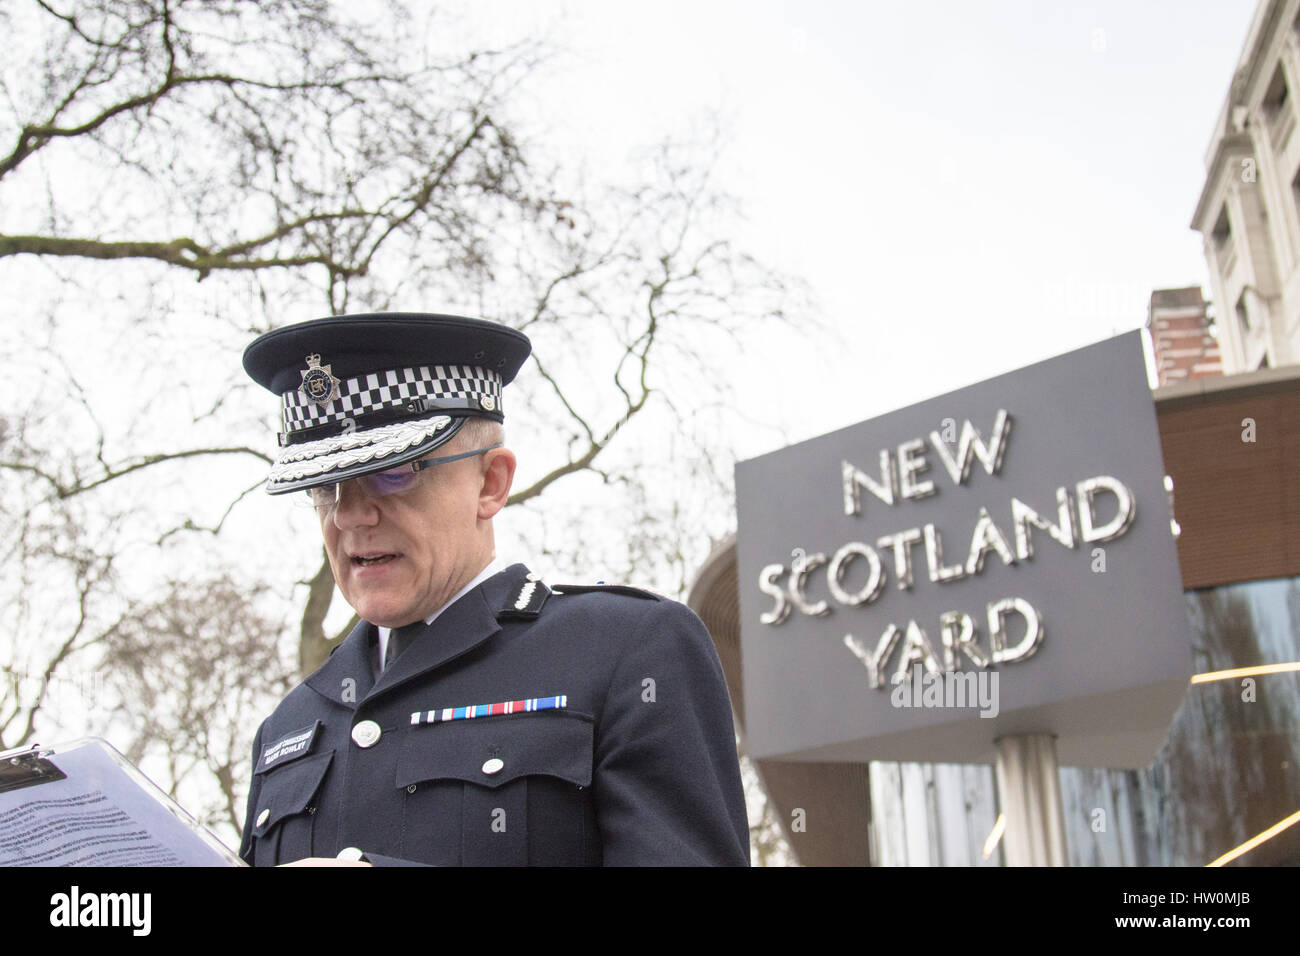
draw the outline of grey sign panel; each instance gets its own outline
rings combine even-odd
[[[995,738],[1011,733],[1054,732],[1062,763],[1096,766],[1143,766],[1152,759],[1188,686],[1191,653],[1154,408],[1139,333],[1133,332],[736,465],[738,539],[747,747],[755,758],[992,762]]]

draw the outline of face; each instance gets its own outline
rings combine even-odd
[[[337,505],[320,515],[324,544],[337,583],[346,600],[362,618],[382,626],[397,627],[428,617],[464,587],[493,557],[493,543],[490,519],[503,505],[513,471],[513,456],[507,449],[495,449],[483,455],[422,469],[417,483],[408,493],[372,496],[356,481],[342,482]],[[455,440],[433,454],[441,456],[461,451]],[[504,490],[500,487],[504,470],[508,472]]]

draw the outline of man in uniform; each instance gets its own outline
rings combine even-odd
[[[495,559],[492,521],[508,501],[516,459],[502,441],[502,388],[513,379],[531,350],[525,335],[498,324],[452,316],[399,313],[325,318],[272,331],[252,342],[243,358],[249,375],[282,399],[281,450],[267,483],[270,493],[306,492],[315,504],[336,584],[362,619],[321,668],[290,693],[258,730],[241,854],[252,865],[349,860],[377,864],[492,865],[748,864],[748,832],[728,695],[712,643],[700,620],[685,606],[634,588],[546,585],[521,564],[507,566]]]

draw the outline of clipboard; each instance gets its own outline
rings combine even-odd
[[[87,737],[52,746],[11,750],[0,753],[0,866],[246,866],[244,862],[104,739]]]

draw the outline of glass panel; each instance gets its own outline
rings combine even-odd
[[[1139,771],[1065,767],[1060,773],[1070,864],[1077,866],[1203,866],[1300,809],[1300,672],[1293,671],[1191,685],[1163,747],[1150,767]],[[981,849],[998,813],[992,768],[876,762],[870,766],[874,862],[885,865],[986,865],[1002,862],[1000,849],[984,862]],[[1300,660],[1300,578],[1239,584],[1185,593],[1197,672],[1207,672]],[[1237,859],[1233,865],[1300,865],[1300,827],[1298,823]]]

